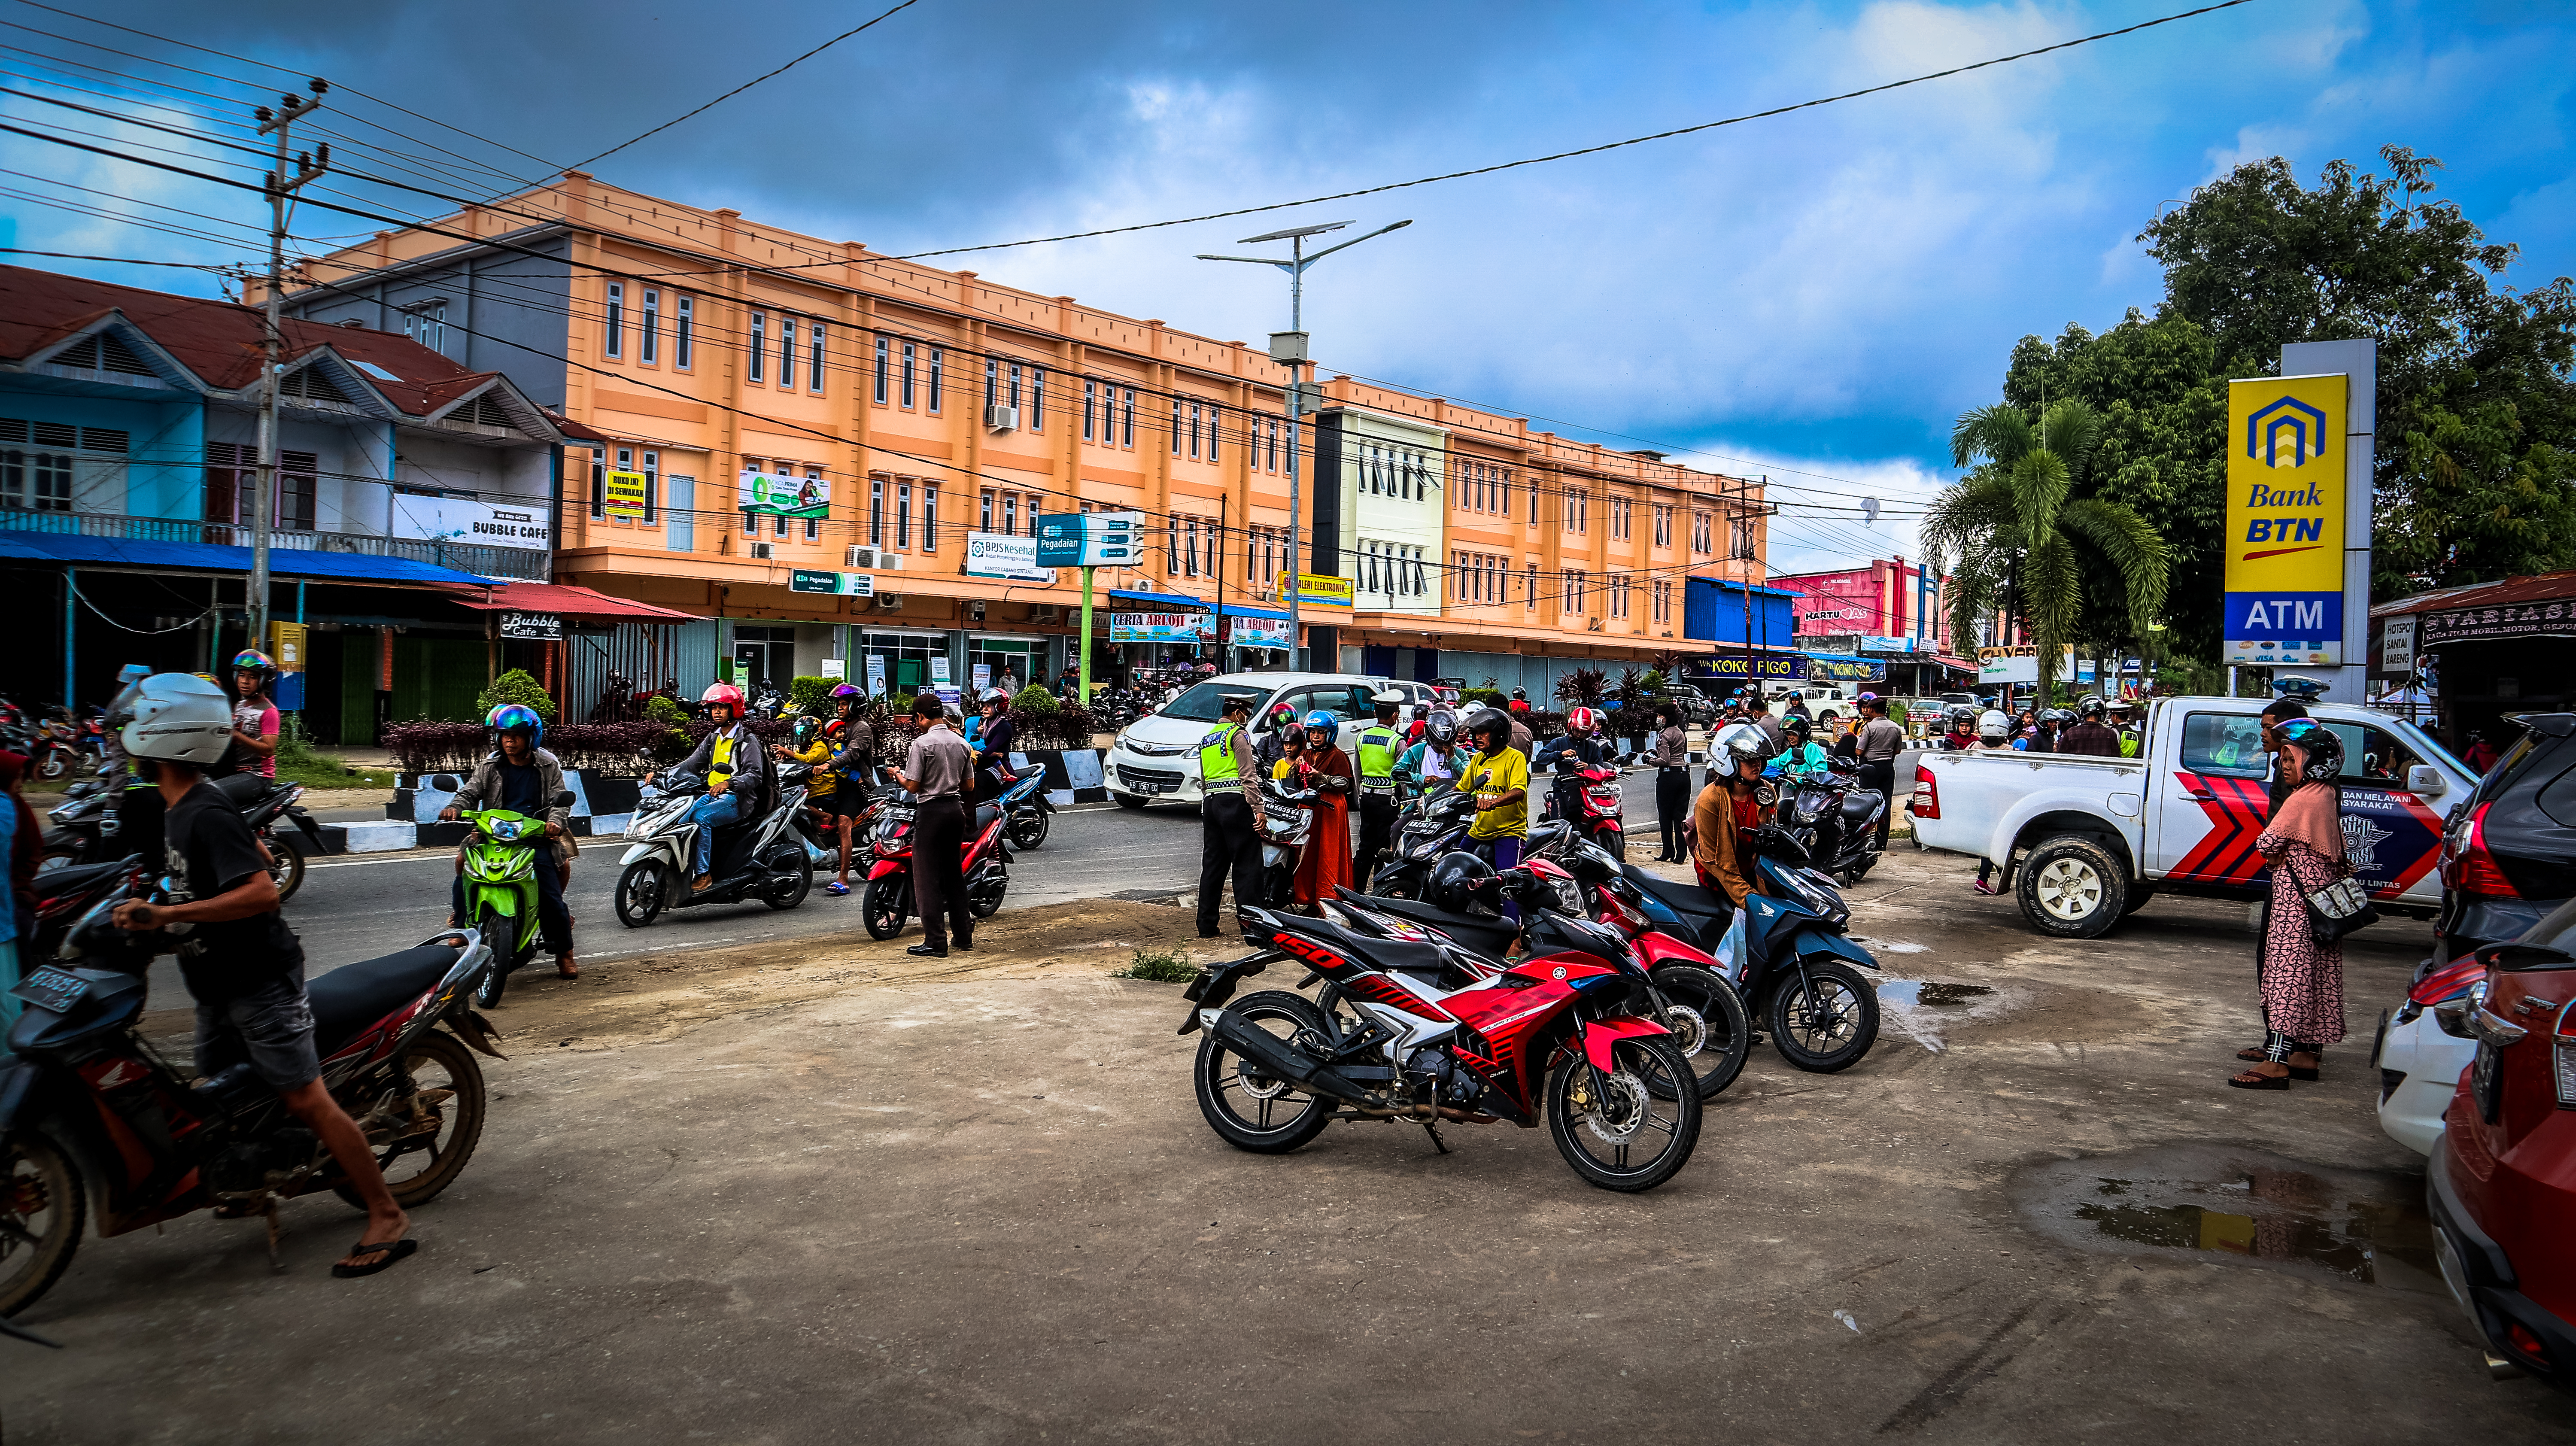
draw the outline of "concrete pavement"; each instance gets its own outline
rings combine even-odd
[[[2377,925],[2350,946],[2351,1037],[2327,1051],[2323,1083],[2250,1096],[2220,1083],[2258,1027],[2241,908],[2160,900],[2101,942],[2042,940],[1950,857],[1899,852],[1856,893],[1858,927],[1898,972],[1992,992],[1910,1011],[1854,1070],[1804,1076],[1765,1050],[1710,1111],[1695,1161],[1666,1189],[1626,1198],[1582,1186],[1539,1132],[1455,1127],[1442,1157],[1414,1126],[1340,1125],[1295,1155],[1257,1158],[1223,1147],[1196,1114],[1177,988],[1104,978],[1128,947],[1186,933],[1182,911],[1119,903],[1005,912],[979,955],[921,979],[893,944],[690,951],[513,992],[482,1149],[453,1190],[417,1214],[421,1256],[367,1282],[328,1279],[359,1218],[327,1197],[289,1206],[288,1272],[269,1274],[256,1227],[205,1219],[86,1246],[68,1277],[24,1318],[71,1348],[10,1354],[0,1391],[9,1442],[1300,1441],[2390,1440],[2576,1441],[2576,1413],[2539,1384],[2487,1381],[2419,1234],[2420,1162],[2375,1130],[2368,1030],[2420,949],[2422,925]]]

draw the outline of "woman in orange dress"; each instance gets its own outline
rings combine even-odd
[[[1333,898],[1336,885],[1356,887],[1349,804],[1356,784],[1351,759],[1336,746],[1337,725],[1331,714],[1319,710],[1307,715],[1304,750],[1290,766],[1297,787],[1317,789],[1317,797],[1310,806],[1314,821],[1294,875],[1291,899],[1296,906],[1311,909],[1319,900]]]

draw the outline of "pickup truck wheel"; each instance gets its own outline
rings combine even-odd
[[[2078,835],[2063,835],[2042,841],[2021,865],[2016,885],[2017,901],[2025,917],[2043,932],[2061,937],[2094,938],[2106,933],[2125,913],[2129,886],[2124,868],[2109,850],[2093,839]]]

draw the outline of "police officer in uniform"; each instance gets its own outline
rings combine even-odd
[[[1361,801],[1357,875],[1362,881],[1372,877],[1380,854],[1389,846],[1398,812],[1395,767],[1404,750],[1403,731],[1396,726],[1399,709],[1408,697],[1402,692],[1391,688],[1372,695],[1375,721],[1358,734],[1356,751]]]
[[[1202,863],[1196,928],[1200,938],[1218,938],[1218,900],[1230,870],[1237,904],[1238,927],[1244,902],[1260,897],[1261,851],[1247,790],[1254,775],[1255,759],[1244,728],[1255,703],[1249,695],[1227,694],[1222,701],[1220,728],[1204,736],[1198,748],[1204,794]]]

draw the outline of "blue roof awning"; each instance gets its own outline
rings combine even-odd
[[[1110,599],[1142,602],[1158,608],[1204,610],[1208,605],[1197,597],[1187,595],[1111,589],[1108,593]]]
[[[1219,611],[1221,616],[1250,618],[1283,621],[1288,620],[1289,614],[1285,610],[1236,604],[1221,604]]]
[[[250,548],[198,542],[159,541],[0,529],[0,558],[61,564],[159,568],[202,573],[247,573],[252,565]],[[268,563],[272,575],[368,582],[486,586],[486,580],[478,574],[397,557],[272,546]]]

